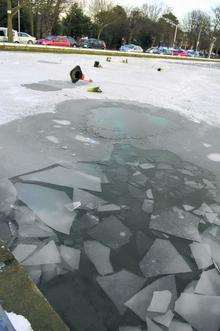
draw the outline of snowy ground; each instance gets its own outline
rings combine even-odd
[[[220,84],[220,64],[204,64],[179,62],[164,60],[140,59],[130,58],[128,64],[121,63],[122,58],[113,58],[111,63],[105,62],[105,57],[70,55],[40,54],[0,52],[0,61],[1,92],[0,105],[0,124],[28,115],[43,112],[53,111],[57,103],[70,99],[95,98],[134,101],[174,110],[179,112],[196,121],[205,121],[216,126],[220,126],[220,114],[219,110],[220,100],[219,88]],[[69,82],[69,72],[77,64],[81,65],[84,72],[93,79],[95,85],[99,85],[104,92],[101,94],[89,94],[85,85],[72,86]],[[28,89],[21,85],[48,81],[53,80],[52,84],[58,85],[58,89],[47,93],[37,90]],[[93,69],[93,62],[99,59],[104,69]],[[158,66],[163,68],[162,72],[157,71]]]

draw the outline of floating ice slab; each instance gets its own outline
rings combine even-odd
[[[91,138],[83,136],[84,135],[76,135],[75,138],[76,140],[82,142],[82,143],[91,144],[99,144],[99,142]]]
[[[170,291],[166,290],[162,291],[156,291],[153,293],[153,297],[151,302],[150,305],[147,310],[150,312],[155,312],[164,314],[165,313],[166,313],[169,307],[171,301],[172,295]]]
[[[150,319],[148,317],[146,318],[147,330],[150,331],[163,331],[162,328],[155,323]]]
[[[54,278],[67,272],[68,271],[63,271],[63,270],[59,264],[49,264],[45,265],[42,265],[42,275],[41,279],[42,283],[48,282]]]
[[[49,183],[51,184],[69,187],[75,188],[79,188],[93,191],[102,192],[101,185],[101,178],[70,168],[66,168],[61,166],[57,166],[52,168],[21,176],[21,179],[25,181],[29,181]]]
[[[135,295],[130,300],[125,303],[126,306],[130,309],[145,322],[146,320],[146,315],[150,318],[157,316],[159,314],[151,313],[153,312],[148,312],[147,309],[149,306],[151,302],[153,295],[154,291],[162,291],[167,290],[171,292],[172,293],[172,297],[170,305],[170,307],[171,311],[174,307],[175,301],[177,296],[176,292],[176,288],[175,277],[173,275],[169,276],[163,277],[153,282]]]
[[[145,199],[142,206],[142,210],[147,213],[150,214],[153,212],[154,205],[154,201],[153,200]]]
[[[19,244],[13,251],[13,253],[18,262],[22,262],[36,250],[37,246],[38,245],[33,245]]]
[[[131,326],[120,326],[119,329],[119,331],[142,331],[142,328],[141,327]]]
[[[89,213],[87,213],[83,215],[80,219],[80,227],[82,230],[87,229],[93,228],[95,226],[99,223],[99,218]]]
[[[82,208],[91,210],[96,209],[105,204],[108,202],[86,191],[78,189],[75,190],[74,191],[73,198],[74,202],[79,201],[81,202]]]
[[[34,265],[53,264],[60,263],[61,261],[59,252],[56,246],[54,241],[51,241],[48,243],[40,249],[38,250],[32,255],[24,261],[23,262],[22,264],[26,266]]]
[[[61,125],[66,126],[72,125],[71,124],[71,122],[67,120],[58,120],[54,119],[53,122],[54,122]]]
[[[190,282],[185,288],[183,292],[186,293],[194,293],[196,287],[198,282],[197,280],[194,280]]]
[[[211,256],[211,251],[209,245],[205,244],[197,243],[191,243],[190,246],[193,256],[199,269],[205,269],[212,265],[213,263]]]
[[[58,144],[59,142],[58,138],[54,136],[46,136],[46,139],[55,144]]]
[[[108,212],[116,212],[121,210],[121,207],[117,205],[113,204],[106,204],[108,205],[103,205],[98,207],[98,212],[103,212],[101,213]]]
[[[4,213],[5,214],[9,213],[17,198],[17,193],[15,188],[13,184],[7,179],[0,179],[0,213]]]
[[[81,252],[80,250],[73,248],[62,245],[59,247],[60,253],[60,254],[62,258],[66,263],[71,270],[78,270],[79,268]]]
[[[153,194],[151,189],[149,189],[146,191],[146,195],[148,199],[153,200],[154,198]]]
[[[122,224],[122,222],[115,217],[113,216],[109,216],[111,217],[105,219],[102,223],[100,223],[95,227],[91,229],[88,233],[92,238],[103,243],[105,245],[113,249],[117,249],[124,245],[128,243],[132,234],[128,228]]]
[[[138,231],[136,235],[136,244],[139,256],[142,258],[150,248],[153,243],[154,239],[151,238],[145,235],[143,232],[139,231]]]
[[[142,168],[144,170],[148,170],[156,167],[154,166],[156,165],[149,163],[142,163],[144,164],[139,164],[140,168]]]
[[[26,266],[25,269],[27,272],[29,276],[34,282],[35,284],[39,284],[40,279],[42,274],[42,271],[41,266],[36,266],[38,267],[34,266],[35,267],[31,266]]]
[[[202,237],[202,243],[206,244],[210,247],[211,253],[212,258],[216,264],[220,267],[220,244],[219,240],[207,231],[204,231]]]
[[[86,241],[85,243],[84,241],[84,246],[85,252],[88,257],[95,266],[97,270],[100,275],[104,275],[109,274],[114,272],[114,271],[110,262],[110,248],[107,247],[96,241]]]
[[[209,296],[220,296],[220,275],[217,270],[213,269],[213,270],[204,271],[202,274],[200,279],[195,289],[195,293],[201,294]]]
[[[66,211],[65,205],[71,203],[71,201],[67,195],[64,192],[37,185],[32,184],[28,184],[16,183],[16,188],[18,192],[18,198],[30,207],[39,217],[45,224],[57,231],[67,234],[69,235],[72,224],[74,220],[74,215]]]
[[[169,331],[193,331],[192,327],[189,324],[185,323],[175,320],[173,320],[169,328]]]
[[[173,319],[174,315],[172,311],[170,310],[168,310],[166,314],[159,315],[154,317],[153,320],[158,323],[165,327],[169,328],[170,325]]]
[[[102,276],[104,277],[98,276],[97,278],[97,282],[109,297],[115,305],[120,313],[120,314],[124,314],[127,308],[124,305],[124,303],[142,288],[146,281],[145,279],[138,276],[125,270],[119,272],[108,276]]]
[[[201,241],[200,235],[198,231],[198,227],[200,220],[198,217],[179,209],[175,208],[174,210],[166,211],[162,212],[159,216],[151,220],[150,224],[150,228],[156,230],[178,237],[183,238],[194,241]]]
[[[182,293],[180,297],[176,302],[175,307],[175,311],[186,321],[194,328],[198,331],[219,331],[220,325],[220,296],[207,296],[195,294]]]
[[[151,277],[161,275],[184,273],[191,272],[190,268],[183,258],[178,252],[174,246],[167,240],[160,239],[156,239],[150,249],[139,264],[141,270],[146,277]]]

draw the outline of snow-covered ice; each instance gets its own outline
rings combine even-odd
[[[204,120],[209,123],[220,126],[220,115],[219,111],[220,97],[219,89],[220,77],[219,64],[201,64],[190,62],[182,62],[152,59],[140,59],[130,58],[128,66],[121,63],[121,59],[116,57],[109,63],[105,62],[105,57],[95,56],[45,54],[1,52],[0,57],[1,94],[0,123],[5,123],[17,118],[37,113],[54,111],[56,104],[67,99],[84,99],[91,98],[125,100],[151,104],[156,106],[175,110],[198,122]],[[88,94],[86,84],[73,85],[67,84],[70,80],[69,73],[73,67],[79,63],[84,73],[103,89],[103,94]],[[36,89],[27,88],[21,85],[28,84],[36,84],[42,81],[54,82],[54,89],[43,92]],[[99,60],[104,67],[100,70],[96,70],[93,66],[95,60]],[[162,66],[166,69],[161,72],[156,71],[158,66]]]

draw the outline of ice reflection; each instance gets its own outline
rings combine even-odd
[[[108,161],[93,163],[78,163],[68,168],[56,164],[50,167],[0,182],[0,195],[1,237],[6,242],[51,303],[72,330],[89,331],[148,330],[195,331],[218,331],[220,327],[220,224],[220,205],[215,201],[216,193],[214,178],[210,172],[191,163],[183,161],[177,154],[162,150],[142,150],[130,145],[115,144],[111,157]]]

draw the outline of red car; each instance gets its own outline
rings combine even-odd
[[[180,49],[175,49],[174,48],[173,53],[174,56],[187,57],[188,55],[187,51]]]
[[[37,44],[42,45],[52,46],[67,47],[71,47],[71,43],[67,37],[61,36],[49,36],[44,39],[41,39],[37,41]]]

